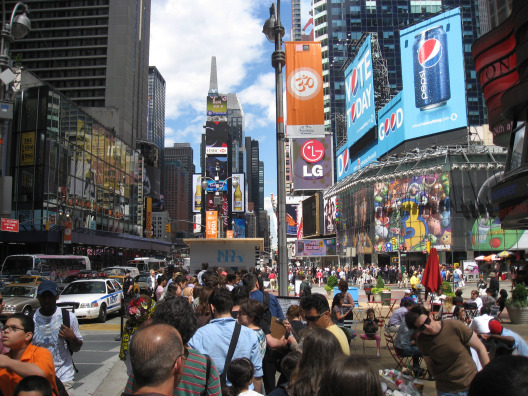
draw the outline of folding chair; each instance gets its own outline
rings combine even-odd
[[[398,365],[394,368],[397,370],[405,368],[408,368],[412,363],[412,357],[400,357],[397,353],[395,349],[393,336],[385,332],[384,335],[386,340],[387,350],[388,348],[390,354],[396,362],[397,364]]]

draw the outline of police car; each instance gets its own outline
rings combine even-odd
[[[121,302],[123,298],[123,293],[122,288],[116,280],[112,279],[84,279],[72,282],[63,290],[57,302],[58,307],[69,309],[75,314],[78,319],[97,319],[99,322],[104,323],[109,313],[118,312],[121,310]]]

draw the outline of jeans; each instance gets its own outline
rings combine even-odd
[[[467,391],[453,392],[447,392],[437,391],[437,396],[466,396],[468,395],[468,391],[466,390]]]

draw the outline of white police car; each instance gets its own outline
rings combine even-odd
[[[78,319],[96,319],[103,324],[106,320],[107,314],[121,311],[121,302],[123,298],[123,292],[121,287],[118,282],[113,279],[84,279],[72,282],[63,290],[57,302],[58,307],[69,309],[75,314]]]

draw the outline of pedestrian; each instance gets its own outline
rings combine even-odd
[[[379,396],[383,395],[379,375],[375,373],[368,362],[364,357],[356,356],[340,356],[334,360],[326,370],[320,384],[317,396],[340,396],[344,395],[371,396]]]
[[[420,304],[411,308],[406,316],[406,325],[417,332],[416,344],[422,353],[429,372],[433,375],[436,381],[436,387],[438,396],[457,394],[466,394],[473,379],[477,372],[476,366],[467,348],[471,347],[477,352],[480,363],[483,367],[488,364],[489,358],[485,347],[474,332],[461,321],[454,320],[436,321],[433,314]]]
[[[334,335],[341,346],[343,353],[350,356],[350,346],[347,337],[341,328],[334,324],[331,318],[330,306],[326,297],[321,294],[315,293],[310,296],[304,297],[300,300],[300,305],[304,313],[304,317],[310,328],[319,328],[327,330]]]
[[[325,375],[327,369],[333,361],[343,355],[341,346],[337,339],[329,332],[322,328],[314,327],[307,332],[304,338],[303,343],[301,358],[296,368],[292,374],[288,388],[290,396],[311,396],[316,395],[321,382]],[[315,294],[310,297],[305,297],[305,300],[318,295]]]
[[[249,389],[250,386],[253,382],[254,374],[255,370],[253,365],[248,358],[241,358],[237,359],[234,359],[229,366],[227,373],[227,377],[232,385],[223,389],[222,394],[224,396],[258,396],[262,394]]]
[[[83,344],[83,338],[80,332],[77,318],[74,314],[65,309],[64,310],[57,307],[57,300],[59,297],[59,289],[55,282],[48,280],[44,280],[39,285],[37,292],[37,296],[40,306],[35,312],[33,318],[35,329],[32,341],[33,345],[43,347],[47,349],[51,352],[53,358],[56,374],[64,386],[65,390],[69,392],[73,389],[75,370],[72,353],[80,350]],[[67,314],[66,318],[62,317]]]
[[[129,304],[126,307],[128,319],[125,323],[121,340],[119,356],[120,360],[124,361],[127,368],[127,374],[132,373],[132,367],[130,359],[129,348],[130,341],[137,330],[142,326],[150,323],[151,317],[156,307],[156,303],[152,298],[147,295],[142,295],[135,299],[131,300]]]
[[[132,366],[137,386],[137,389],[133,394],[125,392],[121,396],[138,395],[171,395],[174,389],[179,383],[183,373],[184,362],[188,356],[188,352],[184,347],[179,333],[174,327],[164,324],[154,324],[143,328],[136,333],[130,345],[130,351]]]
[[[32,375],[37,375],[46,378],[51,385],[54,392],[58,395],[58,391],[55,379],[55,369],[52,355],[48,349],[32,345],[32,340],[34,333],[34,323],[32,318],[20,313],[15,313],[8,318],[2,331],[2,337],[3,345],[9,348],[8,355],[0,355],[0,392],[4,395],[12,395],[17,384],[25,377]]]
[[[206,325],[198,329],[189,342],[189,346],[211,357],[221,375],[222,383],[230,385],[229,381],[225,381],[227,374],[227,369],[229,365],[228,352],[232,343],[235,347],[232,359],[243,357],[249,357],[255,368],[255,375],[253,385],[255,391],[259,392],[262,388],[262,379],[263,374],[262,365],[262,358],[260,354],[260,346],[258,338],[254,331],[237,323],[231,316],[231,311],[233,304],[230,292],[226,289],[222,288],[216,288],[212,293],[209,300],[214,318]]]
[[[17,385],[14,391],[13,396],[53,396],[53,391],[51,385],[47,379],[43,377],[35,375],[31,375],[23,378]]]

